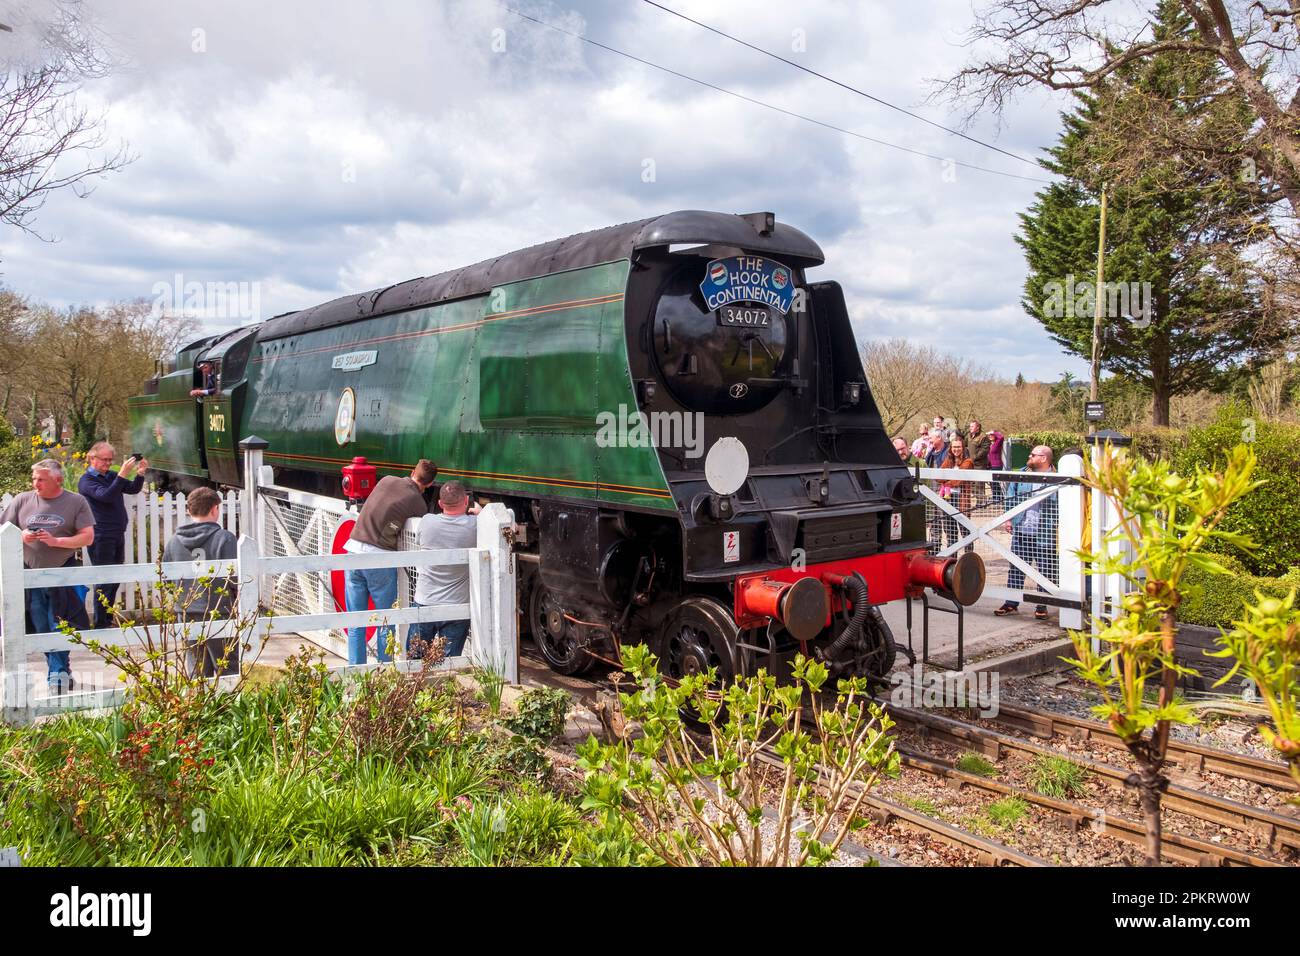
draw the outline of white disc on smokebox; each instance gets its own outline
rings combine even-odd
[[[711,489],[716,493],[723,496],[734,494],[744,483],[748,475],[750,462],[747,450],[742,442],[735,437],[727,436],[717,440],[707,454],[705,464],[706,479]]]

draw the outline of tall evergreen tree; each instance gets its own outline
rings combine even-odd
[[[1274,354],[1293,321],[1284,310],[1270,308],[1269,290],[1252,264],[1269,232],[1269,206],[1250,185],[1172,156],[1108,193],[1101,357],[1103,368],[1145,386],[1152,394],[1152,423],[1168,425],[1171,397],[1203,388],[1218,388],[1235,369]],[[1066,351],[1091,358],[1100,201],[1117,117],[1130,121],[1132,112],[1158,96],[1189,123],[1248,133],[1251,114],[1240,97],[1226,96],[1213,56],[1179,53],[1138,60],[1117,73],[1098,91],[1077,94],[1077,109],[1063,115],[1063,134],[1042,165],[1065,178],[1039,192],[1022,220],[1018,239],[1029,265],[1022,305]],[[1172,40],[1191,35],[1192,25],[1177,0],[1162,0],[1156,10],[1157,37]]]

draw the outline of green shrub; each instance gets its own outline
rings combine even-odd
[[[319,684],[309,666],[275,684],[234,694],[226,706],[206,708],[197,731],[169,757],[151,740],[143,740],[121,709],[107,716],[67,715],[31,728],[0,728],[0,844],[18,847],[24,862],[33,865],[92,865],[315,866],[467,863],[521,865],[584,862],[626,865],[645,862],[644,848],[626,833],[587,818],[568,795],[521,783],[521,771],[494,780],[491,759],[501,752],[499,731],[459,725],[460,701],[450,681],[403,698],[388,692],[386,703],[407,703],[410,712],[437,729],[456,718],[454,729],[417,761],[372,735],[379,746],[359,750],[349,744],[345,724],[365,697],[349,698],[343,686],[330,681]],[[139,756],[147,743],[153,758],[181,764],[173,773],[187,775],[186,753],[201,753],[203,787],[176,822],[151,824],[139,784]],[[313,753],[308,772],[290,772],[293,746],[301,731]],[[538,743],[516,736],[526,756],[541,753]],[[392,726],[391,707],[370,706]]]
[[[492,763],[498,772],[516,778],[523,778],[544,783],[549,778],[552,771],[552,763],[538,740],[516,734],[506,741]]]
[[[30,470],[32,459],[28,449],[17,441],[6,443],[0,443],[0,495],[7,493],[15,494],[30,489]]]
[[[1154,461],[1159,459],[1174,460],[1186,442],[1187,431],[1183,429],[1148,425],[1121,431],[1132,440],[1131,448],[1135,454],[1149,461]]]
[[[556,688],[538,688],[525,692],[518,701],[515,714],[502,720],[503,725],[515,734],[544,743],[548,743],[563,732],[567,713],[570,703],[570,697],[564,690]]]
[[[1230,449],[1246,439],[1259,459],[1256,474],[1268,481],[1234,504],[1220,526],[1222,530],[1246,534],[1259,546],[1253,553],[1243,554],[1218,542],[1212,543],[1211,549],[1221,554],[1236,554],[1250,574],[1274,577],[1284,575],[1300,553],[1300,496],[1297,492],[1295,475],[1300,474],[1300,426],[1254,419],[1246,406],[1231,404],[1222,407],[1215,423],[1207,427],[1188,429],[1184,443],[1172,461],[1179,474],[1193,474],[1198,466],[1209,468],[1221,467]],[[1240,613],[1239,603],[1234,603],[1233,615]]]
[[[1059,461],[1063,452],[1071,448],[1087,448],[1087,432],[1042,430],[1040,431],[1022,432],[1009,437],[1027,444],[1031,447],[1038,445],[1046,445],[1052,449],[1055,461]],[[1009,448],[1004,448],[1004,464],[1010,467]]]
[[[1266,597],[1284,598],[1292,588],[1300,590],[1300,567],[1293,566],[1283,575],[1275,577],[1251,574],[1243,565],[1242,560],[1232,555],[1222,555],[1215,558],[1231,572],[1226,575],[1212,574],[1193,567],[1188,570],[1185,579],[1191,591],[1178,609],[1178,618],[1180,622],[1213,627],[1230,625],[1232,621],[1242,619],[1245,604],[1256,602],[1255,592],[1259,591]]]

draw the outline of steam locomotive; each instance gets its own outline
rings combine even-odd
[[[723,680],[765,667],[780,676],[798,650],[822,658],[837,673],[883,678],[893,666],[896,645],[877,607],[930,586],[971,604],[983,589],[983,568],[975,554],[948,560],[927,556],[924,509],[915,478],[899,460],[885,432],[862,368],[841,289],[834,281],[809,282],[805,271],[825,261],[810,237],[767,212],[743,215],[680,211],[549,242],[451,271],[341,298],[189,344],[130,403],[132,437],[168,483],[242,486],[239,440],[261,436],[278,484],[337,497],[343,468],[405,475],[422,456],[438,463],[440,480],[455,478],[515,511],[524,624],[552,669],[576,675],[600,659],[617,660],[620,644],[647,641],[672,677],[715,668]],[[206,385],[200,361],[216,370],[213,394],[195,400],[189,390]]]

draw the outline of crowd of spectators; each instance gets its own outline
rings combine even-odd
[[[958,516],[969,516],[978,508],[990,505],[1015,514],[1002,527],[1011,534],[1010,553],[1054,582],[1057,578],[1057,496],[1043,493],[1043,484],[1029,480],[970,480],[950,475],[936,480],[936,493],[945,506],[930,505],[927,509],[931,516],[927,524],[931,552],[973,551],[976,537]],[[929,424],[923,423],[910,446],[902,435],[893,438],[893,446],[901,461],[909,466],[954,471],[970,470],[997,471],[1010,468],[1006,436],[997,430],[985,431],[980,420],[970,419],[964,432],[951,425],[944,417],[937,414]],[[1021,472],[1054,472],[1054,454],[1048,446],[1035,446]],[[1023,591],[1025,571],[1013,561],[1008,563],[1007,588],[1013,591]],[[1007,600],[994,612],[1000,616],[1018,613],[1020,601]],[[1046,605],[1038,604],[1034,616],[1042,621],[1047,618]],[[1032,504],[1016,512],[1017,507],[1032,500]]]
[[[92,565],[119,565],[124,562],[127,512],[124,496],[140,493],[149,461],[134,454],[114,471],[115,449],[107,442],[97,442],[87,455],[89,465],[75,492],[64,489],[63,465],[54,459],[39,460],[31,468],[31,490],[20,493],[0,513],[0,524],[13,524],[22,530],[24,568],[36,569],[79,565],[83,548]],[[481,509],[458,480],[443,483],[436,498],[441,510],[431,512],[424,495],[436,478],[437,466],[423,458],[408,477],[383,477],[362,508],[344,549],[355,554],[398,550],[402,530],[408,518],[420,518],[417,537],[420,549],[473,548],[477,542],[477,515]],[[206,676],[239,673],[238,641],[224,637],[205,638],[203,628],[187,626],[229,618],[236,612],[237,580],[223,575],[198,579],[180,578],[174,611],[182,629],[192,672]],[[78,630],[113,628],[126,622],[117,603],[118,584],[100,584],[93,587],[93,612],[86,614],[86,590],[71,586],[32,587],[24,590],[27,634],[55,633],[65,623]],[[164,547],[165,562],[222,562],[236,557],[236,536],[221,525],[222,497],[217,491],[201,486],[185,498],[189,522],[181,525]],[[396,605],[399,571],[395,568],[349,569],[346,574],[346,604],[349,611],[390,609]],[[469,603],[467,566],[426,566],[417,571],[414,606],[443,606]],[[407,642],[408,657],[417,658],[437,639],[444,641],[446,656],[460,656],[469,634],[469,619],[452,619],[412,625]],[[46,651],[48,689],[51,696],[70,693],[75,687],[68,650]],[[348,630],[349,662],[356,664],[367,662],[367,627],[355,627]],[[381,661],[392,660],[387,641],[393,628],[380,628],[374,654]]]

